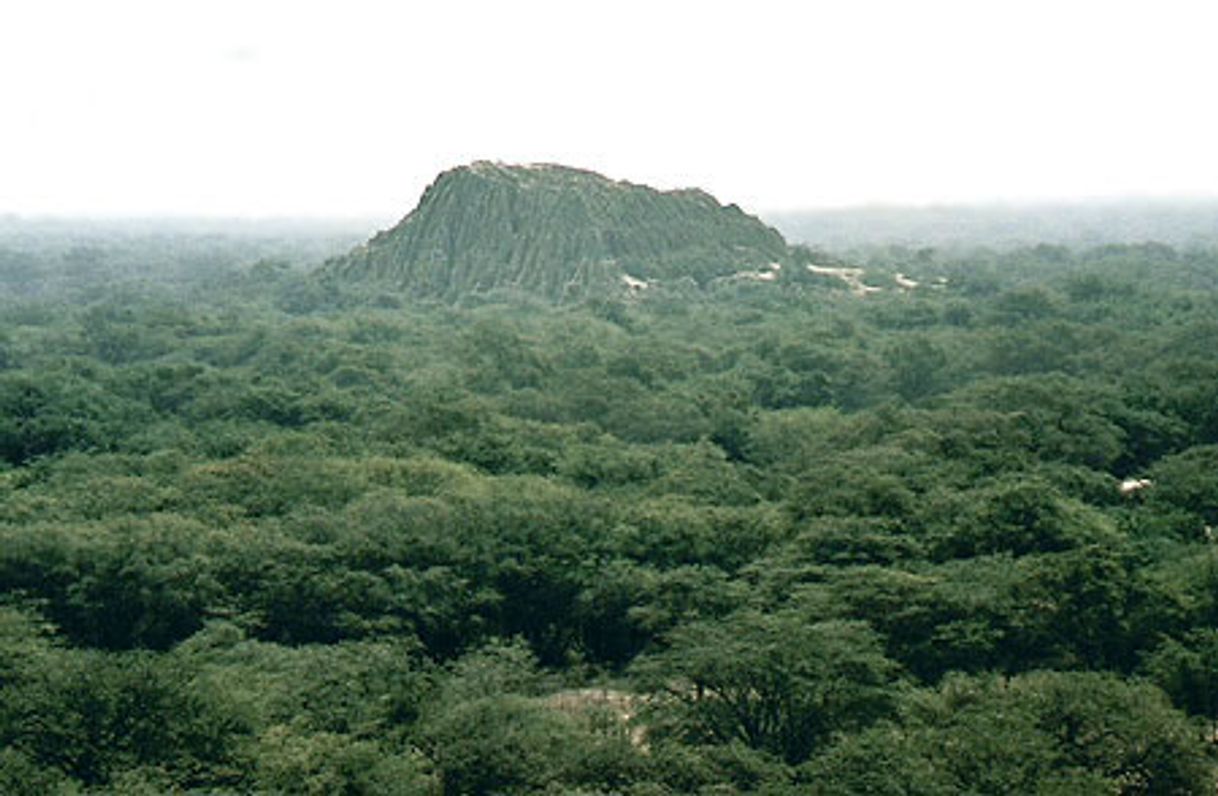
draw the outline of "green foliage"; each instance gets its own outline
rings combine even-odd
[[[565,792],[582,789],[618,788],[642,773],[645,767],[640,751],[633,747],[619,719],[579,707],[577,701],[537,699],[543,680],[526,648],[511,644],[493,644],[462,659],[451,667],[451,676],[419,723],[419,744],[435,764],[443,794],[533,793],[550,788]],[[572,704],[567,710],[556,707],[565,703]]]
[[[741,612],[714,622],[700,622],[680,627],[671,634],[669,648],[639,663],[640,670],[663,700],[658,719],[678,735],[705,742],[723,743],[735,740],[795,764],[804,760],[834,733],[859,729],[891,712],[896,667],[882,655],[878,638],[863,624],[811,622],[799,615]]]
[[[115,656],[101,653],[75,652],[41,657],[42,668],[23,673],[17,683],[4,689],[4,709],[0,719],[0,740],[43,768],[57,770],[87,785],[105,784],[121,771],[138,766],[163,766],[176,771],[185,784],[198,776],[207,777],[232,757],[234,744],[242,732],[241,722],[227,711],[216,693],[205,693],[170,661],[156,660],[144,655]]]
[[[291,725],[277,725],[264,732],[253,752],[256,756],[256,781],[263,792],[317,796],[340,793],[352,796],[414,796],[441,793],[428,761],[414,753],[395,753],[372,741],[324,731],[303,731]]]
[[[1218,721],[1218,631],[1210,627],[1191,632],[1182,640],[1168,638],[1147,657],[1144,666],[1146,674],[1171,697],[1173,703],[1191,714],[1207,718],[1213,724]]]
[[[807,765],[803,773],[816,793],[969,794],[1049,793],[1207,793],[1211,787],[1211,762],[1194,740],[1194,728],[1151,686],[1127,683],[1103,674],[1036,673],[1017,678],[952,678],[936,692],[911,695],[898,724],[882,724],[844,741]]]
[[[1195,517],[1198,524],[1218,525],[1218,444],[1194,447],[1172,456],[1165,457],[1157,462],[1150,472],[1154,487],[1147,498],[1153,507],[1169,507]]]
[[[860,300],[786,267],[780,281],[671,284],[630,297],[596,264],[576,275],[577,284],[613,284],[610,292],[554,305],[491,285],[442,305],[380,281],[348,281],[291,267],[293,245],[194,239],[71,243],[53,236],[28,251],[0,253],[0,791],[7,793],[1193,793],[1214,773],[1201,720],[1214,721],[1215,554],[1206,527],[1218,525],[1214,252],[1127,246],[1084,252],[1052,247],[967,254],[889,247],[843,256],[803,251],[790,256],[866,268],[868,283],[891,288]],[[637,264],[712,281],[729,266],[701,253],[756,223],[737,215],[738,225],[697,240],[681,240],[668,219],[639,236]],[[430,265],[416,276],[443,296],[477,274]],[[461,225],[470,252],[495,237]],[[891,291],[897,272],[924,283],[909,293]],[[596,211],[564,204],[554,223]],[[701,195],[673,198],[719,216]],[[526,240],[525,260],[556,241]],[[1151,484],[1123,495],[1126,478],[1148,478]],[[439,242],[445,225],[413,236]]]
[[[1006,552],[1016,555],[1059,552],[1087,544],[1114,543],[1119,539],[1116,529],[1102,515],[1078,501],[1066,498],[1048,481],[1023,477],[1002,477],[986,487],[971,490],[945,506],[935,506],[936,512],[943,512],[950,526],[940,531],[930,530],[932,552],[939,557],[970,557]]]
[[[41,767],[20,751],[11,746],[0,750],[0,791],[11,796],[45,796],[49,794],[70,794],[75,790],[64,775],[56,769]]]
[[[0,459],[12,465],[24,465],[38,458],[76,450],[104,449],[116,444],[120,428],[127,427],[141,419],[137,410],[123,404],[86,379],[62,373],[49,373],[35,376],[25,371],[0,374]]]

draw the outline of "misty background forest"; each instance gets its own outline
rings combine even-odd
[[[870,295],[804,269],[796,279],[712,279],[552,300],[505,287],[434,298],[384,281],[352,280],[321,266],[368,238],[361,223],[61,222],[0,218],[0,794],[794,794],[1206,794],[1214,791],[1218,672],[1218,249],[1211,212],[1139,214],[1108,207],[1081,240],[1063,232],[1057,211],[984,222],[926,211],[807,215],[774,219],[806,262],[861,269]]]

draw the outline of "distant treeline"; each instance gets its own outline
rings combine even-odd
[[[307,269],[348,250],[369,237],[376,228],[376,221],[355,219],[217,219],[207,218],[85,219],[0,215],[0,290],[28,295],[43,294],[62,298],[76,296],[100,286],[192,284],[217,278],[220,272],[260,261]]]
[[[947,205],[919,207],[880,206],[818,211],[797,211],[767,214],[765,220],[778,228],[791,242],[836,249],[890,245],[971,248],[985,247],[1007,249],[1044,243],[1086,247],[1115,243],[1136,243],[1154,241],[1180,247],[1215,245],[1218,241],[1218,199],[1190,201],[1156,200],[1099,201],[1052,204],[1005,204]]]

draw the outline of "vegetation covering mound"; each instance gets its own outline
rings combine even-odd
[[[417,208],[398,224],[328,266],[331,274],[388,280],[416,294],[450,298],[499,288],[520,289],[554,298],[579,298],[611,290],[640,289],[645,281],[691,279],[701,284],[720,277],[785,261],[788,251],[782,235],[734,205],[724,206],[706,192],[694,189],[666,191],[609,179],[589,171],[554,165],[512,166],[482,161],[443,172],[425,192]]]

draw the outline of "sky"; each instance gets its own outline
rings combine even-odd
[[[908,204],[1218,195],[1217,3],[1176,0],[1017,0],[837,0],[830,2],[619,0],[613,2],[300,0],[5,0],[0,3],[0,213],[104,216],[149,215],[400,217],[441,170],[476,160],[563,163],[662,188],[697,186],[755,212],[875,204]]]

